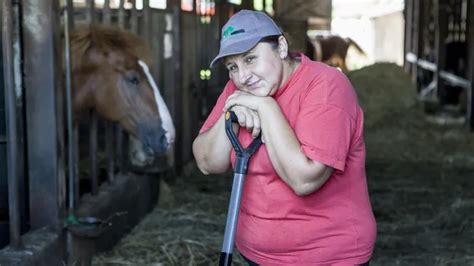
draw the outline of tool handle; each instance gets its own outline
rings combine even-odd
[[[225,127],[226,133],[229,138],[236,153],[236,158],[231,196],[228,209],[227,218],[224,237],[219,264],[219,266],[227,266],[232,264],[232,254],[234,246],[234,240],[238,222],[238,216],[240,208],[241,199],[244,186],[245,175],[247,171],[248,162],[251,156],[258,148],[262,143],[260,135],[252,141],[252,143],[244,150],[242,146],[233,130],[232,122],[238,122],[238,119],[234,112],[228,111],[225,115]]]
[[[236,115],[233,111],[227,111],[225,115],[225,130],[228,137],[236,153],[242,153],[244,150],[235,133],[233,130],[233,128],[232,124],[234,123],[238,123],[238,119]]]
[[[232,127],[232,123],[237,123],[238,121],[237,115],[232,111],[227,111],[225,115],[225,131],[236,153],[237,153],[237,157],[245,157],[244,162],[245,160],[245,165],[246,164],[251,155],[255,153],[262,143],[261,134],[252,141],[249,146],[245,149],[243,148]]]

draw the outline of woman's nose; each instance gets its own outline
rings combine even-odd
[[[251,76],[251,72],[246,68],[245,67],[241,67],[240,69],[239,67],[239,83],[244,84],[249,81]]]

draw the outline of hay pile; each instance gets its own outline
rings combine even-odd
[[[416,89],[410,80],[409,76],[402,68],[395,64],[389,63],[377,63],[349,73],[348,76],[356,90],[360,102],[365,114],[365,124],[368,128],[375,126],[377,122],[383,122],[384,119],[390,119],[392,115],[402,112],[412,108],[416,105]]]
[[[93,259],[93,265],[217,265],[221,248],[226,218],[232,176],[228,174],[219,176],[203,176],[194,165],[189,165],[182,176],[177,177],[174,183],[169,187],[163,183],[160,197],[157,207],[126,237],[111,251],[100,255]],[[238,253],[233,256],[234,265],[245,265]]]
[[[474,150],[474,137],[465,127],[462,118],[451,119],[442,113],[435,116],[429,116],[422,111],[422,105],[417,100],[416,90],[409,77],[400,66],[389,63],[378,63],[349,73],[349,77],[358,95],[360,103],[364,110],[365,118],[365,136],[368,161],[384,159],[415,162],[419,161],[444,163],[460,165],[468,165],[474,163],[474,157],[470,156]],[[435,121],[454,121],[454,123],[441,123]]]
[[[474,134],[469,132],[461,119],[454,119],[443,113],[428,115],[423,112],[421,104],[416,101],[416,90],[410,82],[410,77],[398,66],[391,64],[376,64],[348,74],[357,92],[366,115],[365,136],[367,155],[367,174],[371,199],[378,226],[378,234],[374,257],[370,265],[474,265],[474,181],[471,176],[474,171]],[[455,121],[450,123],[438,121]]]

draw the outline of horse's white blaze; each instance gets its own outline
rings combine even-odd
[[[139,65],[141,66],[147,78],[150,85],[153,89],[155,99],[157,106],[162,122],[163,129],[167,132],[165,134],[168,144],[168,148],[174,143],[175,137],[175,128],[169,111],[152,76],[146,63],[141,60],[138,60]]]

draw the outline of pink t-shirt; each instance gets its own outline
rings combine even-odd
[[[281,180],[273,168],[264,145],[251,157],[245,182],[236,237],[236,245],[240,252],[249,259],[262,265],[354,265],[366,262],[371,258],[376,236],[376,225],[369,198],[365,170],[365,146],[363,138],[363,111],[359,105],[355,92],[347,78],[338,70],[310,60],[301,54],[301,64],[274,96],[301,144],[301,150],[309,158],[334,168],[333,174],[320,189],[307,196],[297,196],[287,184]],[[225,100],[237,89],[233,82],[229,81],[201,130],[202,133],[213,126],[221,115]],[[239,140],[246,148],[252,140],[251,134],[241,128],[239,134]],[[233,151],[230,156],[233,165],[236,159]]]

